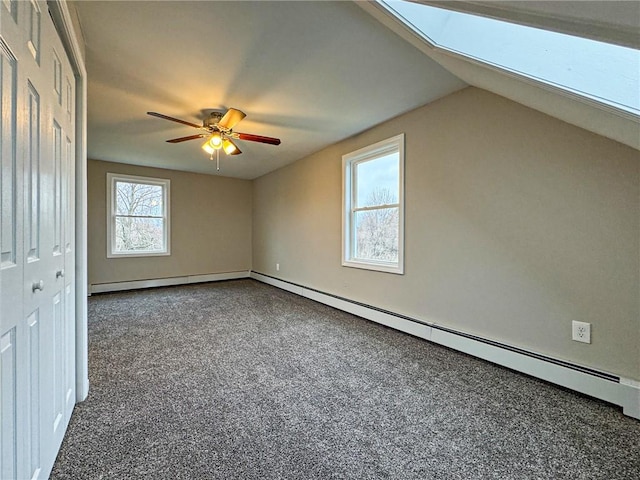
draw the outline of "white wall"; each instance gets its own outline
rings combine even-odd
[[[481,90],[469,88],[385,123],[254,181],[253,196],[253,270],[351,299],[625,377],[640,380],[640,152]],[[406,175],[405,276],[341,267],[341,155],[402,132],[406,134]],[[571,342],[571,319],[592,323],[592,345]]]
[[[88,166],[88,247],[89,283],[93,285],[99,284],[247,271],[251,268],[251,230],[252,186],[250,181],[216,176],[90,160]],[[106,189],[106,176],[107,172],[171,179],[170,209],[171,239],[171,256],[123,258],[106,258],[106,231],[107,220]]]

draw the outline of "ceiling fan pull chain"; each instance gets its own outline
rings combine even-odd
[[[220,169],[219,164],[219,150],[216,150],[216,161],[217,171],[221,170]]]

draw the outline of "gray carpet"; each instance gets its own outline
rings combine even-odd
[[[89,299],[90,378],[91,390],[87,400],[77,406],[52,474],[53,479],[143,478],[164,479],[640,479],[640,422],[624,416],[618,408],[395,331],[252,280],[226,282],[94,296]]]

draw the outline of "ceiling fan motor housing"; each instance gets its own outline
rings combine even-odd
[[[218,128],[217,125],[221,120],[223,116],[223,112],[219,112],[215,111],[210,113],[209,117],[204,120],[203,121],[203,126],[210,129],[213,128]]]

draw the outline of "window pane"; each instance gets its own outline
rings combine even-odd
[[[359,268],[397,274],[404,274],[403,236],[404,232],[403,218],[404,138],[403,133],[352,152],[343,156],[343,197],[342,266]]]
[[[121,215],[148,216],[163,216],[163,187],[159,185],[154,185],[117,181],[116,184],[116,214]]]
[[[521,75],[531,77],[593,99],[619,107],[636,114],[640,111],[640,96],[638,87],[640,60],[635,49],[485,17],[441,9],[436,6],[421,5],[414,2],[388,2],[402,22],[419,31],[440,46],[492,65],[497,65]]]
[[[164,251],[164,223],[163,219],[157,218],[146,218],[116,217],[116,246],[115,251],[120,253],[124,252],[141,251]]]
[[[356,207],[362,207],[397,203],[399,196],[399,154],[396,152],[372,160],[361,162],[356,165],[356,177],[357,181],[356,188]]]
[[[357,259],[390,262],[398,262],[398,256],[399,208],[395,207],[355,212],[355,224],[356,232],[354,257]]]

